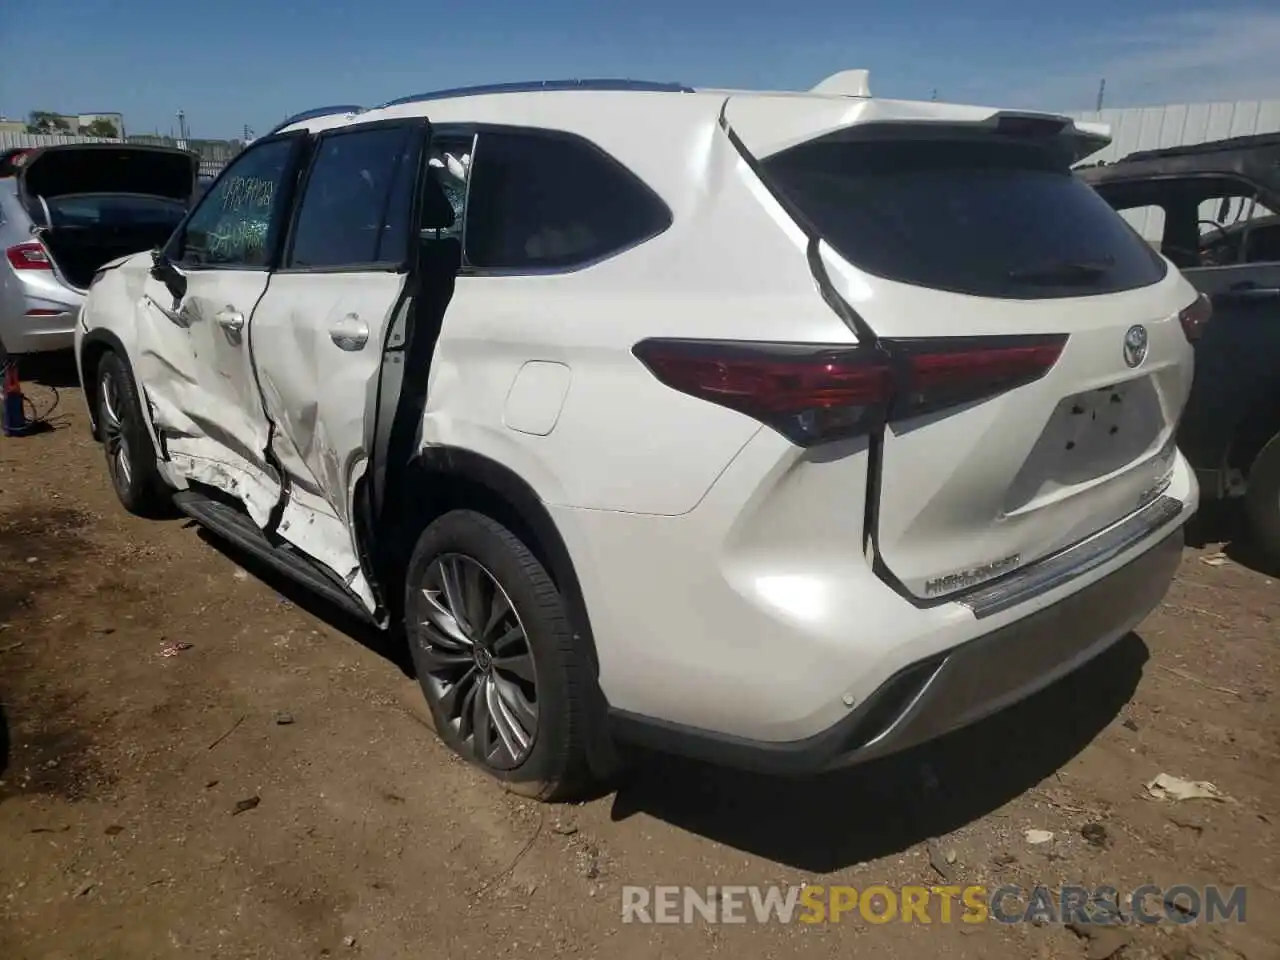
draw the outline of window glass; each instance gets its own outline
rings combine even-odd
[[[1246,253],[1243,259],[1247,263],[1280,263],[1280,218],[1273,216],[1262,220],[1255,218],[1248,232],[1246,243]]]
[[[159,197],[99,194],[85,197],[56,197],[47,201],[52,227],[122,227],[134,225],[165,225],[176,228],[186,212],[182,202]]]
[[[275,244],[280,222],[279,202],[296,140],[291,138],[252,147],[238,157],[227,171],[203,197],[184,230],[178,259],[191,266],[206,265],[260,267],[267,264]]]
[[[1254,185],[1234,177],[1208,175],[1182,178],[1163,178],[1103,184],[1097,189],[1145,238],[1158,238],[1160,251],[1181,269],[1265,262],[1267,250],[1265,237],[1262,246],[1254,245],[1262,227],[1274,219],[1275,213],[1257,198]]]
[[[850,262],[872,274],[906,283],[986,297],[1038,299],[1109,293],[1154,284],[1166,274],[1162,260],[1094,190],[1072,174],[1067,164],[1047,148],[1011,139],[944,137],[933,139],[820,140],[791,148],[764,161],[768,176],[831,246]]]
[[[1230,191],[1220,191],[1220,195],[1202,203],[1198,212],[1200,237],[1199,253],[1201,266],[1242,264],[1275,261],[1273,242],[1265,227],[1274,223],[1275,213],[1248,191],[1237,189]]]
[[[401,146],[390,188],[390,193],[386,203],[376,257],[378,262],[400,264],[407,260],[411,216],[413,211],[413,194],[418,168],[416,163],[417,151],[417,140],[411,135],[406,135]]]
[[[671,224],[669,211],[635,175],[587,141],[578,138],[511,131],[481,133],[472,163],[465,238],[466,262],[473,267],[512,270],[563,268],[599,259],[654,236]]]
[[[454,213],[454,222],[452,227],[439,231],[440,238],[461,237],[463,231],[464,215],[471,166],[472,137],[433,137],[428,162],[435,182],[440,186]],[[428,230],[428,236],[437,237],[436,230]]]
[[[382,127],[324,137],[319,143],[300,204],[287,266],[297,268],[329,267],[378,263],[384,224],[384,211],[411,131],[406,127]],[[388,243],[388,256],[395,251],[403,259],[403,249],[393,250],[393,240]]]
[[[1156,249],[1160,248],[1164,233],[1166,215],[1163,207],[1152,204],[1123,209],[1119,211],[1122,217],[1150,244]]]

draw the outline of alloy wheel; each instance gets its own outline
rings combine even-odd
[[[416,602],[409,625],[419,649],[419,667],[424,673],[423,682],[464,753],[496,770],[511,770],[523,763],[532,750],[538,730],[538,688],[536,668],[524,625],[504,589],[490,572],[472,557],[451,552],[437,557],[428,565],[416,595]]]
[[[103,439],[109,466],[113,481],[119,490],[128,490],[132,480],[132,468],[130,463],[128,439],[125,432],[124,407],[119,381],[109,372],[102,376],[100,387]]]

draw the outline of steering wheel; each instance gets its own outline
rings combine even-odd
[[[1227,251],[1229,256],[1231,245],[1231,239],[1223,225],[1215,220],[1201,219],[1197,221],[1197,226],[1207,225],[1212,229],[1201,236],[1199,255],[1202,262],[1208,260],[1207,265],[1218,265],[1218,259],[1214,251],[1219,239],[1208,240],[1206,238],[1212,231],[1216,231],[1222,245],[1220,249]]]
[[[1216,220],[1204,219],[1199,219],[1196,226],[1208,225],[1219,234],[1224,241],[1229,241],[1229,237],[1224,226]],[[1204,246],[1203,239],[1201,245]]]

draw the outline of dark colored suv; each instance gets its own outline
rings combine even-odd
[[[1196,369],[1193,387],[1179,431],[1179,445],[1198,473],[1204,499],[1244,497],[1249,536],[1271,561],[1280,563],[1280,133],[1256,135],[1130,154],[1117,162],[1078,169],[1078,174],[1133,223],[1140,221],[1146,235],[1212,303],[1213,316],[1196,342]]]

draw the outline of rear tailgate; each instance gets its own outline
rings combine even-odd
[[[918,597],[942,597],[1042,558],[1128,516],[1155,496],[1171,470],[1173,433],[1191,383],[1191,350],[1178,319],[1196,295],[1093,191],[1071,175],[1069,165],[1101,145],[1096,129],[1082,131],[1061,118],[999,113],[990,109],[845,98],[734,97],[726,103],[725,122],[775,194],[818,242],[822,277],[857,313],[852,320],[898,356],[918,354],[959,385],[950,402],[923,404],[923,414],[891,417],[879,440],[870,530],[880,560],[907,590]],[[1011,359],[1030,367],[998,389],[982,389],[983,372]]]

